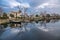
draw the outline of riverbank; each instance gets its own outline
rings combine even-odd
[[[47,21],[51,20],[60,19],[60,18],[56,18],[55,16],[54,18],[52,17],[47,18],[49,17],[40,17],[42,18],[38,17],[34,17],[36,18],[23,18],[25,19],[21,18],[23,19],[17,18],[19,19],[14,18],[10,19],[0,19],[0,24],[7,23],[11,22],[9,21],[20,22],[27,22],[38,21]]]
[[[0,24],[7,23],[9,22],[9,19],[0,19]]]

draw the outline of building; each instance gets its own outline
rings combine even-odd
[[[10,14],[14,15],[14,17],[20,17],[20,16],[22,12],[20,10],[16,12],[13,11],[12,10]]]

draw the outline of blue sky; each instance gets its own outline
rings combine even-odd
[[[60,13],[60,0],[0,0],[0,7],[2,7],[5,12],[8,12],[12,10],[17,11],[19,9],[17,8],[19,5],[22,11],[22,8],[27,8],[26,12],[33,13],[37,13],[38,11],[38,13],[42,11],[42,12],[45,11],[50,12],[54,13],[52,12]]]

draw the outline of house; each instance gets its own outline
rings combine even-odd
[[[11,11],[10,15],[11,14],[13,14],[15,18],[16,16],[19,17],[20,17],[21,11],[16,11],[18,12]]]
[[[15,12],[17,11],[12,11],[8,14],[9,18],[9,19],[13,19],[17,17],[22,17],[20,16],[22,13],[20,9],[19,11]],[[10,15],[11,14],[15,17],[11,17]]]
[[[13,16],[16,17],[20,17],[21,13],[20,9],[18,12],[11,11],[11,14],[15,15]]]

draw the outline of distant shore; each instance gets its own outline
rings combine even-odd
[[[45,21],[46,19],[46,21],[54,19],[60,19],[60,18],[56,18],[54,17],[55,18],[51,17],[47,18],[49,17],[43,18],[35,17],[37,18],[28,18],[22,19],[24,18],[21,19],[17,18],[19,19],[14,18],[16,19],[0,19],[0,24],[5,23],[9,23],[11,21],[9,20],[14,21],[22,22],[26,22],[37,21]]]

